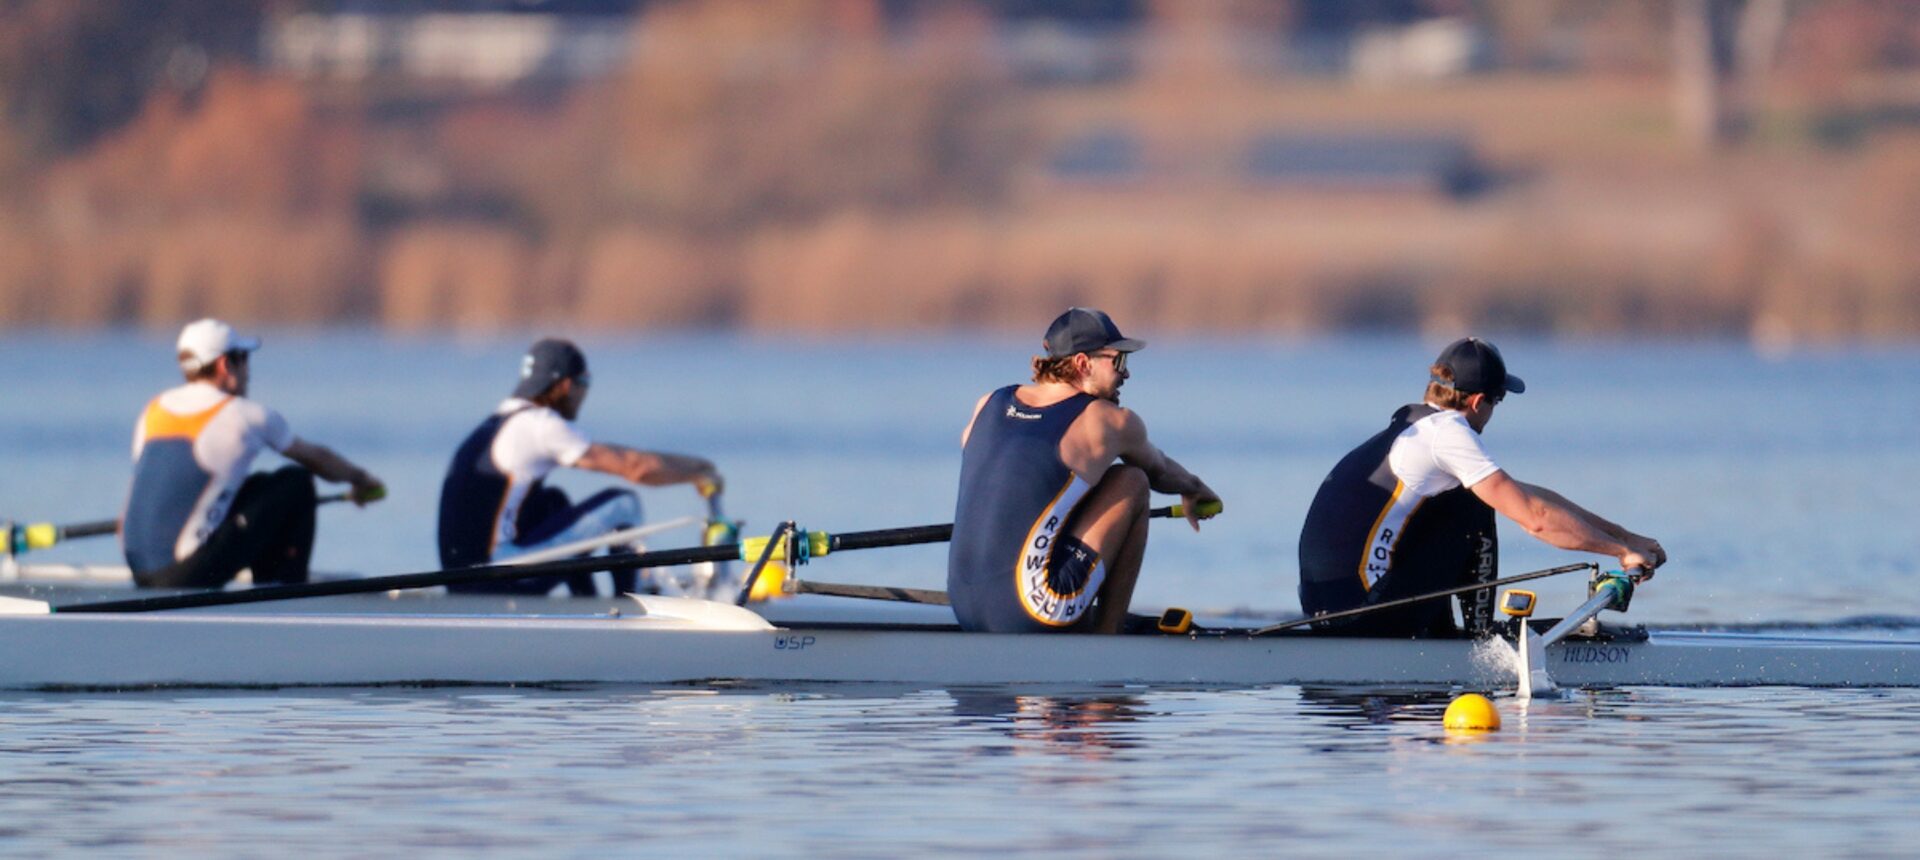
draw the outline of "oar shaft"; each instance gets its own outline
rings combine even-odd
[[[831,535],[828,544],[832,551],[853,550],[944,542],[952,538],[953,524],[934,525],[865,531]]]
[[[738,543],[723,546],[676,549],[630,555],[615,555],[557,561],[534,565],[501,564],[449,570],[290,585],[267,586],[238,591],[212,591],[52,607],[51,613],[95,612],[139,612],[228,605],[312,597],[330,596],[536,577],[582,575],[604,570],[624,570],[736,559],[740,549]]]
[[[62,540],[114,534],[119,530],[119,520],[102,520],[90,522],[79,523],[58,527],[58,539]]]
[[[4,549],[16,553],[50,548],[64,541],[83,538],[116,534],[121,524],[117,518],[61,525],[52,523],[38,523],[13,527],[10,545]],[[350,494],[342,492],[318,497],[315,504],[324,505],[350,500]],[[384,497],[384,492],[373,495],[370,500]]]
[[[1576,571],[1597,569],[1597,565],[1588,562],[1567,565],[1485,582],[1471,584],[1346,610],[1297,619],[1260,628],[1251,635],[1259,636],[1318,623],[1345,619],[1448,597]]]

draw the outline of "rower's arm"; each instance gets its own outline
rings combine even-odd
[[[1529,493],[1565,508],[1615,539],[1624,542],[1635,535],[1623,527],[1604,518],[1578,505],[1555,491],[1542,486],[1515,481]]]
[[[1182,496],[1189,524],[1198,531],[1200,508],[1207,503],[1219,503],[1219,497],[1206,483],[1150,442],[1142,419],[1130,410],[1103,402],[1096,402],[1088,407],[1062,445],[1063,461],[1089,484],[1098,482],[1114,459],[1142,469],[1153,491]]]
[[[347,483],[351,486],[350,499],[357,505],[365,505],[384,496],[384,485],[378,478],[326,446],[295,438],[282,453],[289,459],[308,469],[322,479],[337,483]]]
[[[710,495],[725,488],[723,480],[712,462],[696,456],[639,450],[615,444],[595,443],[573,465],[577,467],[614,475],[636,484],[651,486],[661,486],[685,483],[695,483],[703,494]]]
[[[1574,503],[1555,491],[1545,487],[1521,482],[1522,486],[1532,493],[1564,506],[1577,515],[1586,519],[1588,523],[1641,554],[1656,568],[1665,564],[1667,555],[1657,540],[1641,535],[1602,517]]]
[[[1517,481],[1501,469],[1471,487],[1477,497],[1524,528],[1531,535],[1557,548],[1598,553],[1620,558],[1625,566],[1656,566],[1666,559],[1657,542],[1632,533],[1573,504],[1557,493]]]

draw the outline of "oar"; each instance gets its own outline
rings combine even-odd
[[[1254,630],[1251,635],[1260,636],[1317,623],[1345,619],[1471,592],[1583,570],[1598,571],[1598,564],[1586,562],[1546,569],[1494,580],[1466,585],[1337,612],[1332,612],[1270,625]]]
[[[784,591],[793,594],[812,594],[937,605],[951,605],[945,591],[887,586],[858,585],[797,580],[787,582]],[[865,533],[873,538],[894,541],[883,545],[891,546],[950,541],[953,524],[942,524]],[[1184,518],[1186,514],[1184,505],[1177,504],[1149,510],[1149,518]],[[1210,518],[1222,512],[1223,506],[1218,502],[1207,502],[1197,508],[1200,518]],[[850,545],[844,535],[841,541],[828,549],[860,549],[866,546]],[[814,554],[826,554],[815,549]]]
[[[69,540],[114,534],[120,529],[120,519],[107,519],[69,524],[39,523],[19,525],[8,523],[0,526],[0,535],[4,535],[3,549],[7,554],[18,555],[29,551],[46,549]],[[352,494],[343,492],[317,497],[316,504],[323,505],[349,500]],[[385,493],[383,489],[366,499],[372,501],[385,497]]]

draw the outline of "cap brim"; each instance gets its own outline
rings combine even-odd
[[[1505,381],[1505,392],[1510,393],[1524,393],[1526,389],[1525,383],[1521,378],[1511,374],[1507,374]]]
[[[260,338],[256,337],[234,337],[230,343],[229,347],[229,351],[251,352],[260,348],[262,342]]]
[[[1146,342],[1142,340],[1130,338],[1122,338],[1106,345],[1106,348],[1110,348],[1122,353],[1129,352],[1138,351],[1145,348]]]

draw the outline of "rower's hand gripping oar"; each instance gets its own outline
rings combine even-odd
[[[10,522],[0,523],[0,554],[19,555],[31,551],[47,549],[70,540],[116,534],[121,526],[118,519],[101,520],[67,524],[42,523],[18,524]],[[318,497],[315,504],[322,505],[353,500],[352,493],[342,492]],[[385,489],[381,488],[369,494],[361,500],[361,504],[373,502],[385,497]]]

